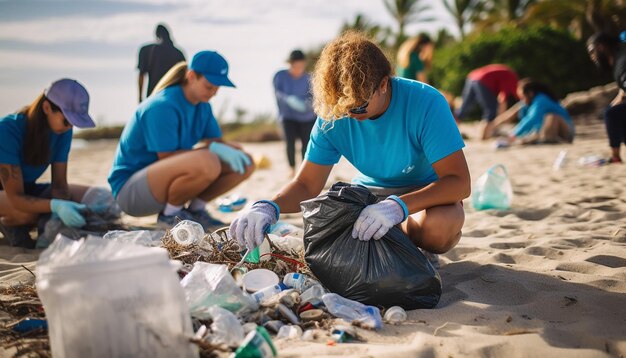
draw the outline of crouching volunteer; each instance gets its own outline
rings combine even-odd
[[[67,164],[72,138],[72,127],[87,128],[96,126],[88,113],[89,97],[88,93],[82,85],[73,79],[61,79],[53,83],[30,104],[17,113],[6,116],[0,120],[0,230],[11,245],[31,248],[35,247],[35,241],[31,239],[29,231],[36,223],[41,214],[51,213],[58,216],[66,226],[81,227],[85,225],[85,218],[81,212],[87,207],[80,203],[90,187],[67,183]],[[51,183],[36,182],[51,165]]]
[[[379,47],[358,33],[347,33],[328,44],[323,50],[313,75],[314,108],[319,116],[312,132],[305,159],[296,177],[270,200],[262,200],[240,213],[230,226],[231,235],[243,245],[254,248],[262,242],[264,230],[278,220],[280,213],[300,212],[300,202],[317,196],[323,188],[334,164],[343,156],[362,173],[352,181],[366,186],[383,200],[365,208],[356,221],[352,234],[354,239],[363,240],[380,239],[392,226],[399,225],[416,246],[432,253],[443,253],[454,247],[459,241],[464,220],[464,213],[461,201],[470,194],[470,175],[462,149],[464,144],[446,100],[436,89],[416,81],[393,77],[390,63]]]
[[[157,225],[163,227],[170,227],[176,224],[177,219],[198,221],[206,230],[210,227],[224,224],[210,216],[205,207],[208,202],[233,188],[250,176],[254,169],[251,159],[238,145],[223,142],[221,130],[208,102],[218,91],[221,86],[235,87],[228,77],[228,63],[219,53],[211,51],[203,51],[196,54],[188,65],[183,61],[170,69],[157,85],[150,97],[140,104],[132,118],[123,131],[108,180],[118,204],[125,213],[138,217],[158,214]]]

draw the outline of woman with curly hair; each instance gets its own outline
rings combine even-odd
[[[230,233],[242,244],[252,249],[262,243],[264,230],[278,220],[280,213],[300,212],[300,202],[317,196],[323,188],[334,165],[343,156],[362,173],[352,181],[367,187],[383,200],[365,208],[357,219],[352,234],[353,238],[361,240],[380,239],[392,226],[399,225],[417,247],[433,253],[443,253],[454,247],[459,241],[464,220],[464,213],[461,201],[470,195],[470,177],[463,151],[464,144],[446,100],[436,89],[416,81],[393,77],[390,63],[379,47],[359,33],[350,32],[339,37],[327,45],[322,52],[313,75],[314,108],[319,116],[311,135],[305,159],[295,178],[270,200],[261,200],[240,214],[231,224]]]

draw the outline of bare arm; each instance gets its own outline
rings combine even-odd
[[[60,199],[69,200],[70,196],[69,188],[67,180],[67,163],[53,163],[51,166],[51,173],[52,183],[51,194],[52,198],[56,198]]]
[[[298,173],[295,178],[282,188],[279,193],[274,196],[272,200],[278,204],[282,213],[291,213],[300,212],[300,202],[317,196],[322,190],[326,182],[333,167],[332,165],[319,165],[305,160],[302,164]]]
[[[626,100],[626,94],[623,89],[620,89],[617,95],[611,103],[611,106],[614,106],[620,104]]]
[[[522,106],[522,102],[518,102],[510,108],[503,113],[499,115],[494,119],[493,123],[493,127],[494,129],[501,125],[501,124],[512,121],[517,118],[519,111]]]
[[[143,94],[144,80],[145,74],[140,72],[138,76],[138,91],[139,89],[138,95],[139,93],[138,100],[139,98],[138,102],[141,103],[143,99]]]
[[[50,213],[50,200],[35,197],[24,194],[23,179],[21,169],[19,165],[0,164],[0,179],[7,197],[12,206],[17,210],[28,213]]]
[[[471,189],[471,184],[469,170],[462,150],[460,150],[434,163],[433,167],[440,179],[417,191],[403,195],[400,197],[406,204],[410,214],[415,213],[434,206],[452,204],[462,200],[470,195]]]

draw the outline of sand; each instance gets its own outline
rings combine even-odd
[[[504,211],[474,211],[469,200],[465,202],[467,216],[462,238],[458,246],[441,257],[442,265],[443,294],[437,309],[409,311],[409,321],[397,326],[387,325],[378,332],[362,331],[368,342],[333,345],[295,341],[275,341],[281,356],[381,356],[390,357],[411,356],[444,357],[478,356],[519,357],[590,357],[626,355],[626,189],[626,167],[622,165],[589,167],[578,165],[578,158],[589,154],[608,155],[607,141],[601,121],[594,121],[577,127],[579,135],[573,145],[543,145],[494,150],[493,143],[468,140],[465,152],[474,181],[492,164],[502,163],[508,169],[515,194],[512,209]],[[92,185],[105,185],[115,147],[113,141],[95,141],[76,145],[71,154],[68,177],[74,182]],[[234,190],[252,200],[267,198],[286,183],[288,170],[282,143],[245,144],[247,151],[266,155],[271,161],[271,169],[257,171],[250,180]],[[4,282],[32,281],[32,276],[21,265],[32,268],[39,252],[0,246],[0,279]],[[356,171],[347,163],[342,162],[332,172],[329,184],[339,180],[348,181]],[[561,150],[567,150],[568,160],[561,170],[553,171],[552,165]],[[155,217],[127,220],[132,223],[151,224]],[[294,223],[301,223],[300,215],[289,215],[282,218]],[[221,218],[230,222],[235,214],[222,214],[209,208]],[[469,125],[463,131],[472,134],[476,129]]]

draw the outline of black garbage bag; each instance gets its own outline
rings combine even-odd
[[[422,253],[398,227],[393,227],[379,240],[360,241],[351,237],[353,226],[361,212],[366,206],[377,202],[378,198],[363,186],[339,182],[334,184],[327,193],[301,203],[304,220],[304,241],[306,261],[315,275],[326,288],[345,297],[365,304],[388,307],[397,305],[406,309],[431,308],[437,305],[441,295],[441,281],[439,275]]]

